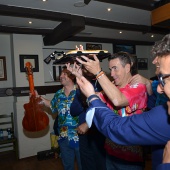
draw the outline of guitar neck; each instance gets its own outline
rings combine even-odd
[[[33,75],[28,75],[29,82],[30,92],[33,96],[34,94],[35,96],[34,87]]]
[[[26,70],[28,78],[30,90],[30,93],[33,95],[35,95],[34,87],[33,74],[32,66],[30,62],[28,62],[24,65],[26,66]]]

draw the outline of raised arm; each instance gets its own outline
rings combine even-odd
[[[81,66],[75,63],[74,63],[72,67],[70,63],[68,63],[66,64],[67,70],[68,70],[77,77],[80,78],[82,75],[82,71]]]
[[[95,75],[97,79],[103,90],[107,96],[113,104],[115,106],[124,106],[128,105],[128,101],[124,94],[120,92],[120,91],[110,80],[104,73],[105,72],[101,72],[100,62],[96,56],[94,55],[93,54],[94,60],[90,59],[89,58],[85,56],[81,56],[86,62],[77,58],[76,60],[80,63],[84,65],[87,70]]]
[[[111,110],[104,105],[100,100],[95,100],[91,101],[91,107],[95,107],[95,112],[93,121],[95,124],[98,130],[113,141],[118,144],[125,145],[162,145],[166,144],[169,139],[170,141],[170,135],[169,131],[170,125],[168,121],[168,115],[167,110],[168,109],[163,106],[158,106],[147,112],[141,113],[143,114],[138,114],[128,117],[121,117],[117,115]]]

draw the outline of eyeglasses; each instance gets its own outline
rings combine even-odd
[[[158,77],[159,82],[162,86],[163,88],[165,85],[165,80],[163,79],[170,77],[170,74],[159,74]]]

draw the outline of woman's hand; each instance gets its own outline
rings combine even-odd
[[[164,149],[163,158],[163,163],[170,163],[170,142],[169,140]]]
[[[147,91],[147,92],[150,96],[153,92],[152,93],[152,88],[151,81],[148,79],[138,74],[135,75],[131,78],[130,83],[132,85],[139,83],[141,83],[145,85],[146,85]]]
[[[31,99],[32,95],[36,97],[37,99],[39,96],[39,95],[37,91],[38,90],[34,90],[34,92],[32,94],[30,91],[29,96]]]
[[[149,80],[142,76],[138,74],[135,75],[131,78],[130,83],[132,85],[139,83],[145,84],[146,85],[150,83],[150,80]]]
[[[83,123],[79,126],[77,128],[77,132],[80,134],[85,134],[88,130],[89,129],[87,123],[85,123],[87,122]]]
[[[68,70],[77,77],[80,78],[82,75],[82,71],[81,66],[80,66],[77,64],[75,62],[72,68],[70,63],[68,63],[66,64],[67,70]]]

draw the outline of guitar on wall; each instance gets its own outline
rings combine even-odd
[[[24,104],[25,114],[22,122],[23,128],[27,131],[33,132],[40,131],[46,129],[49,124],[49,118],[48,116],[43,110],[44,105],[42,100],[40,97],[36,97],[36,95],[34,89],[33,72],[32,66],[30,62],[28,62],[24,65],[26,66],[26,71],[28,78],[29,83],[30,91],[31,94],[29,103]]]

